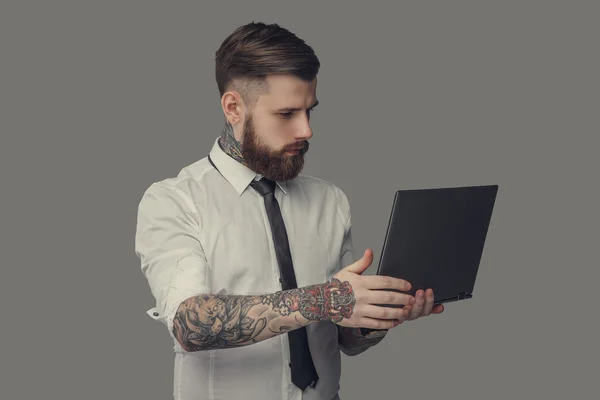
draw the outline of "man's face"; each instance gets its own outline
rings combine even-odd
[[[256,172],[274,180],[289,180],[294,178],[302,171],[304,164],[304,155],[308,150],[309,145],[308,141],[312,136],[312,131],[309,124],[310,116],[310,110],[316,106],[316,79],[311,82],[305,82],[298,78],[287,75],[275,75],[267,77],[268,93],[260,95],[253,109],[247,113],[242,132],[242,155],[249,168]]]

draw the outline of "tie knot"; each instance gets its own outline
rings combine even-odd
[[[274,193],[276,182],[272,180],[263,177],[259,181],[253,180],[250,184],[255,190],[263,196],[267,194]]]

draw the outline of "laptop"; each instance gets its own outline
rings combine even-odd
[[[411,283],[411,290],[403,293],[415,294],[417,290],[432,288],[434,292],[434,303],[439,304],[472,298],[477,275],[479,268],[498,190],[498,185],[488,185],[421,189],[398,190],[395,196],[378,267],[377,274],[404,279]],[[391,307],[403,307],[396,305],[385,305]]]

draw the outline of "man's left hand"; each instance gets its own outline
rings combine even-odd
[[[413,320],[433,314],[441,314],[444,310],[444,306],[440,304],[434,306],[434,294],[432,289],[427,289],[426,291],[422,290],[418,290],[415,294],[415,303],[412,305],[408,305],[404,306],[404,309],[409,311],[409,315],[403,321],[408,321]]]

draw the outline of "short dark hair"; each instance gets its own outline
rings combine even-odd
[[[265,81],[266,76],[270,74],[290,74],[306,81],[311,81],[317,76],[320,66],[320,62],[313,49],[304,41],[288,30],[276,24],[267,24],[260,22],[252,22],[238,28],[225,39],[216,53],[216,66],[215,70],[218,89],[221,97],[228,90],[234,89],[239,91],[244,102],[252,106],[256,100],[257,93],[266,90]]]

